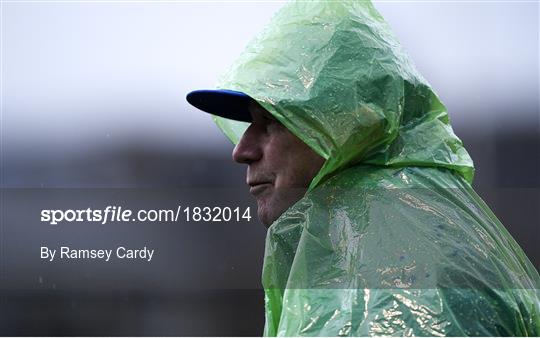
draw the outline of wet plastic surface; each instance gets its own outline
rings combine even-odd
[[[263,276],[266,298],[266,335],[294,336],[305,335],[343,336],[360,335],[483,335],[540,335],[540,277],[519,246],[471,187],[474,169],[472,161],[450,126],[446,109],[425,79],[419,74],[384,20],[368,1],[298,1],[286,4],[263,32],[254,39],[220,82],[219,88],[241,91],[251,96],[308,145],[326,159],[326,163],[312,182],[307,195],[283,214],[268,230]],[[237,143],[248,124],[215,117],[217,124],[233,142]]]

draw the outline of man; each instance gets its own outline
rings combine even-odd
[[[293,134],[270,113],[245,94],[240,92],[201,90],[188,94],[187,100],[200,109],[220,115],[227,115],[222,113],[225,106],[235,112],[234,119],[241,121],[249,121],[250,125],[243,134],[233,152],[233,159],[239,163],[248,164],[246,182],[250,189],[250,193],[257,199],[259,220],[268,227],[287,209],[304,195],[310,183],[324,163],[324,159]],[[243,112],[240,117],[238,111]]]
[[[257,198],[259,219],[267,226],[274,222],[281,214],[303,196],[313,178],[322,166],[324,159],[313,151],[304,143],[291,133],[268,112],[254,101],[248,106],[251,116],[252,123],[243,135],[241,140],[236,146],[233,153],[233,157],[236,162],[248,164],[247,175],[247,183],[250,187],[250,192]]]
[[[247,182],[257,199],[259,218],[269,226],[262,279],[266,295],[266,336],[336,335],[460,335],[540,335],[539,275],[521,249],[471,187],[474,169],[469,155],[451,129],[445,107],[415,68],[378,12],[368,1],[296,1],[288,4],[273,18],[271,24],[247,46],[246,50],[220,82],[220,90],[191,92],[187,100],[197,107],[213,114],[218,125],[236,145],[233,155],[235,160],[248,165]]]

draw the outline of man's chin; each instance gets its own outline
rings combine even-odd
[[[274,221],[270,215],[268,211],[264,205],[262,205],[262,207],[260,202],[258,202],[258,207],[257,214],[258,212],[258,217],[260,221],[264,226],[268,228],[273,222]]]
[[[267,193],[257,196],[258,211],[257,211],[259,220],[267,227],[268,227],[275,221],[289,208],[299,200],[304,194],[306,189],[289,189],[286,194],[284,193],[279,194],[273,193]]]
[[[260,222],[268,228],[279,216],[276,212],[277,210],[273,206],[271,202],[268,197],[264,198],[262,196],[257,199],[258,208],[257,212]]]
[[[269,226],[274,222],[272,222],[264,217],[264,216],[259,215],[259,221],[267,228],[271,227]]]

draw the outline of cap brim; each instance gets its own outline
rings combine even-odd
[[[249,104],[253,99],[244,93],[230,90],[195,90],[186,95],[186,99],[191,105],[205,112],[229,119],[246,122],[251,122],[252,120],[251,115],[248,108]]]

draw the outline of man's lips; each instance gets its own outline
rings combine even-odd
[[[248,182],[248,184],[250,187],[250,193],[253,195],[257,195],[261,193],[266,189],[272,186],[272,182],[268,181],[259,181],[255,182]]]

